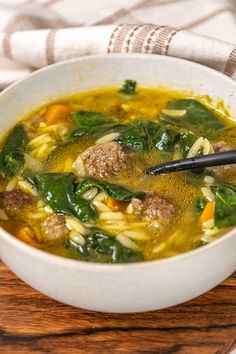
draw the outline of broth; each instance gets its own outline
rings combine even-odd
[[[218,167],[195,172],[180,172],[157,176],[146,175],[144,170],[155,164],[175,159],[227,150],[236,146],[236,125],[225,112],[216,110],[197,98],[180,93],[158,89],[136,88],[134,82],[126,81],[122,89],[109,88],[78,94],[38,109],[23,118],[18,124],[2,141],[0,164],[1,177],[0,225],[16,237],[33,246],[64,257],[100,262],[132,262],[170,257],[205,245],[213,241],[236,223],[236,166]]]

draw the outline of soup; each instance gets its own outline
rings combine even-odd
[[[221,104],[217,109],[212,107],[210,98],[199,98],[179,92],[137,87],[136,81],[126,80],[121,88],[108,88],[78,94],[40,108],[25,117],[2,139],[0,159],[0,225],[14,236],[32,246],[60,256],[94,262],[124,263],[165,258],[201,247],[215,240],[236,223],[236,169],[234,164],[194,171],[180,172],[156,176],[146,175],[147,168],[162,162],[229,150],[236,146],[236,126]]]

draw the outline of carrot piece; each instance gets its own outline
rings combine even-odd
[[[127,202],[124,202],[118,201],[110,197],[109,197],[106,202],[106,205],[113,211],[124,211],[127,205]]]
[[[47,107],[44,117],[45,121],[50,124],[53,124],[61,120],[62,120],[68,116],[70,112],[69,108],[66,105],[62,104],[54,104]]]
[[[35,235],[32,229],[27,226],[24,226],[19,229],[16,235],[20,240],[26,243],[31,245],[35,245],[34,237]]]
[[[207,221],[213,219],[214,219],[215,203],[214,201],[211,201],[206,204],[204,209],[201,215],[199,220],[201,224],[203,224]]]

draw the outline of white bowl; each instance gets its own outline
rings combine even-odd
[[[191,299],[213,288],[236,270],[236,231],[232,230],[211,244],[187,253],[167,259],[133,264],[122,264],[114,265],[89,263],[55,256],[31,247],[18,240],[2,229],[0,229],[0,256],[3,262],[19,277],[34,288],[47,295],[66,304],[97,311],[125,313],[154,310],[178,304]],[[221,97],[230,108],[236,101],[236,83],[224,75],[206,67],[187,61],[174,58],[152,55],[127,54],[121,55],[116,54],[81,58],[54,65],[38,71],[22,81],[11,86],[0,95],[0,136],[15,124],[23,115],[48,102],[74,93],[109,86],[120,86],[125,79],[135,79],[140,86],[154,87],[162,84],[169,85],[174,89],[185,90],[191,89],[200,94],[208,94],[213,97]]]

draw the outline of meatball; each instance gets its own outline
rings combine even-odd
[[[227,164],[229,165],[219,166],[215,166],[207,168],[207,170],[214,173],[217,177],[222,178],[225,172],[226,173],[231,171],[235,173],[236,173],[236,164]],[[213,145],[215,153],[223,152],[228,151],[233,149],[224,141],[220,141],[213,144]]]
[[[218,141],[220,142],[213,143],[213,146],[214,150],[216,153],[223,152],[231,150],[231,147],[224,141]]]
[[[21,211],[22,208],[29,206],[35,203],[36,199],[35,197],[30,194],[19,189],[14,190],[9,192],[5,192],[1,193],[0,197],[2,206],[6,212],[13,215],[17,212]]]
[[[173,216],[175,209],[173,205],[168,201],[164,198],[160,197],[157,193],[153,192],[154,193],[147,193],[144,200],[143,201],[135,198],[132,200],[132,204],[134,211],[135,214],[139,216],[144,216],[150,218],[148,219],[157,220],[163,224],[168,223],[170,222]]]
[[[65,217],[62,215],[51,215],[45,219],[42,225],[42,230],[47,241],[53,241],[58,240],[66,236],[69,232],[68,228],[66,226]]]
[[[112,142],[96,145],[90,147],[82,153],[81,157],[84,163],[87,173],[92,176],[97,177],[104,178],[108,178],[118,174],[128,168],[129,162],[130,153],[127,151],[120,145],[116,142],[112,141]]]

